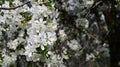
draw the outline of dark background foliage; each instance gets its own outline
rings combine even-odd
[[[120,43],[120,26],[120,22],[119,17],[120,19],[119,8],[119,1],[111,0],[95,0],[92,6],[90,7],[85,7],[81,10],[85,10],[86,11],[82,14],[79,15],[83,18],[85,18],[90,21],[89,28],[85,29],[82,26],[78,28],[76,25],[75,21],[77,18],[81,18],[76,14],[79,13],[80,13],[80,11],[76,12],[75,11],[67,10],[63,7],[64,3],[68,2],[67,1],[61,0],[56,0],[57,7],[55,8],[58,8],[60,13],[59,29],[65,29],[66,35],[67,33],[68,38],[67,40],[74,38],[80,40],[80,42],[83,48],[83,52],[80,56],[76,57],[75,56],[74,51],[70,52],[72,55],[69,60],[66,60],[67,67],[107,67],[105,66],[109,67],[109,64],[112,67],[119,67],[120,55],[119,45]],[[105,52],[101,52],[101,55],[100,58],[96,58],[96,60],[92,62],[92,61],[87,62],[85,61],[86,53],[94,53],[94,50],[98,50],[96,48],[100,47],[101,45],[105,43],[109,44],[108,50],[109,48],[110,52],[110,59],[105,58],[103,54]],[[102,42],[98,43],[94,43],[95,38],[97,38]],[[66,41],[62,42],[59,42],[60,46],[57,47],[62,47],[62,44],[64,43],[65,45]],[[82,34],[86,34],[86,37],[84,39],[80,36],[84,35]],[[104,16],[104,19],[101,19],[101,16]],[[79,3],[82,3],[82,0],[81,1],[79,0]],[[62,49],[63,48],[60,48],[60,52]],[[97,44],[99,46],[94,46]],[[67,45],[66,48],[68,48]],[[110,60],[110,64],[109,62]]]

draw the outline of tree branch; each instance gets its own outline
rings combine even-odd
[[[88,9],[86,10],[87,12],[85,16],[87,19],[88,17],[91,12],[91,10],[92,10],[100,5],[103,1],[99,0],[101,1],[98,0],[94,2],[92,6]]]
[[[0,10],[14,10],[23,6],[26,4],[30,3],[30,1],[29,1],[25,3],[24,3],[21,5],[19,5],[15,7],[8,8],[4,7],[0,7]]]

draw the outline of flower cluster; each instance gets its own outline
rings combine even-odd
[[[25,55],[27,61],[39,61],[42,54],[42,51],[47,50],[48,52],[49,46],[52,46],[56,40],[56,35],[55,31],[57,28],[57,22],[56,24],[58,14],[57,10],[55,10],[53,2],[52,4],[47,0],[46,0],[43,5],[42,1],[40,2],[32,0],[31,0],[30,4],[31,2],[32,7],[25,5],[14,10],[1,10],[0,13],[0,43],[2,47],[0,50],[2,55],[0,58],[3,58],[0,61],[3,61],[0,64],[4,66],[2,67],[8,67],[8,65],[9,65],[15,61],[16,61],[18,55]],[[9,8],[13,7],[18,6],[25,3],[19,0],[14,0],[16,1],[5,1],[2,5],[1,7]],[[50,5],[47,5],[48,4]]]

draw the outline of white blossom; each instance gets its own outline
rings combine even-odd
[[[25,51],[26,50],[24,54],[28,57],[31,57],[33,52],[37,51],[36,50],[36,47],[33,45],[29,44],[25,47]]]
[[[73,50],[79,50],[81,47],[78,42],[78,41],[74,39],[74,40],[69,41],[71,42],[67,42],[67,45]]]
[[[94,54],[90,53],[92,54],[86,54],[86,61],[93,60],[95,60],[95,58]]]
[[[9,49],[14,49],[15,50],[18,45],[18,40],[17,39],[13,41],[10,41],[7,45],[7,47],[11,48]]]
[[[8,67],[10,64],[15,62],[16,60],[17,55],[14,53],[9,54],[12,56],[10,56],[6,54],[6,50],[5,48],[2,52],[3,58],[4,58],[2,64],[3,67]]]
[[[59,33],[61,41],[64,41],[67,37],[67,36],[64,31],[65,30],[60,30]]]

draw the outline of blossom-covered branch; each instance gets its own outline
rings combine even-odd
[[[29,0],[28,2],[21,4],[23,5],[17,5],[19,6],[8,8],[4,7],[0,7],[0,10],[14,10],[23,6],[31,2]]]

